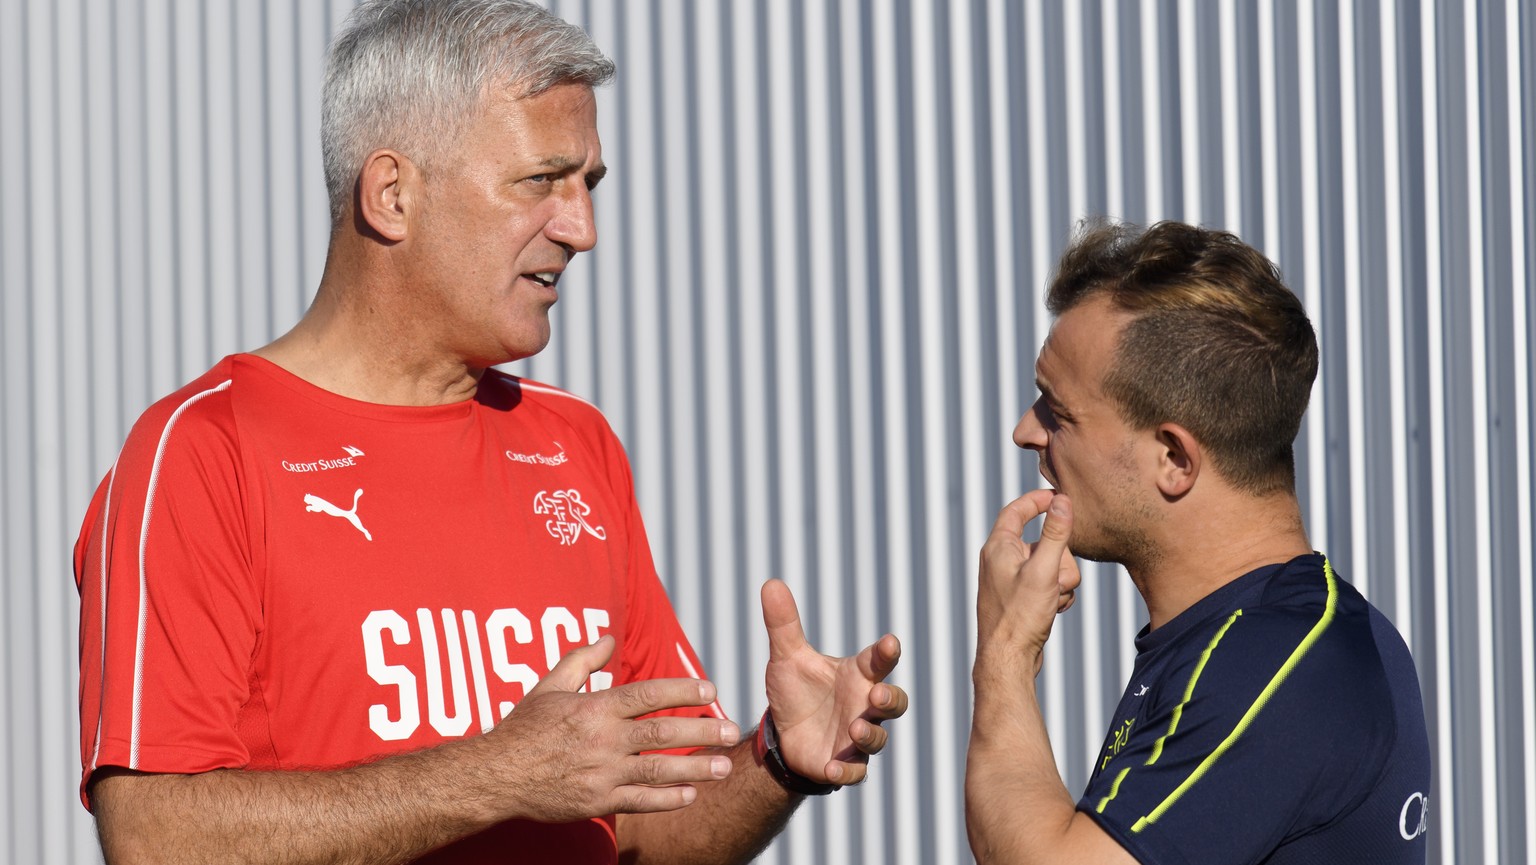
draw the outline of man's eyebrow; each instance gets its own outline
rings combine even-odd
[[[557,174],[569,174],[581,168],[584,162],[565,155],[556,154],[545,157],[538,163],[539,167]],[[608,174],[608,168],[605,163],[600,162],[585,174],[584,180],[588,190],[593,189]]]
[[[539,167],[548,169],[554,172],[565,173],[577,170],[584,164],[584,160],[580,160],[564,155],[557,155],[546,156],[538,163]],[[604,163],[599,162],[587,175],[589,185],[593,185],[607,175],[608,169]]]
[[[1052,390],[1047,382],[1041,380],[1037,377],[1035,381],[1035,386],[1048,403],[1054,405],[1060,405],[1060,401]]]

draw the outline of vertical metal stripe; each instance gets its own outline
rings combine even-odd
[[[17,113],[24,121],[16,142],[29,166],[35,160],[46,167],[46,150],[41,155],[33,133],[42,126],[34,91],[38,80],[47,78],[37,68],[36,47],[42,40],[32,31],[46,11],[23,7],[17,29],[24,37],[16,53],[20,60]],[[22,707],[36,705],[39,671],[16,664],[6,672],[13,678],[8,707],[14,718],[7,744],[7,760],[16,770],[38,779],[41,769],[37,750],[33,745],[39,723],[22,715]],[[13,391],[13,411],[9,413],[11,442],[30,457],[11,474],[20,507],[32,511],[37,469],[29,454],[35,449],[36,381],[34,372]],[[19,646],[22,639],[34,639],[29,621],[35,621],[37,588],[23,582],[7,593],[8,645],[14,641],[18,649],[9,651],[9,658],[25,657]],[[7,369],[32,369],[35,354],[34,309],[39,299],[28,296],[10,310],[11,324],[18,332],[7,334],[7,345],[19,349],[19,357],[8,359]],[[29,221],[18,227],[13,225],[19,274],[26,285],[35,284],[39,267],[38,226]],[[12,536],[10,566],[23,574],[35,569],[38,556],[35,518],[31,518],[25,531]],[[17,191],[29,214],[36,208],[46,216],[46,195],[37,189],[38,177],[31,171],[17,180]],[[42,821],[35,795],[19,797],[12,803],[17,823],[29,832]],[[32,845],[23,838],[12,842],[18,854],[27,856]]]
[[[1065,119],[1066,135],[1066,149],[1062,155],[1068,179],[1068,210],[1070,218],[1074,219],[1087,215],[1088,197],[1087,161],[1089,157],[1086,125],[1090,102],[1085,91],[1086,62],[1083,56],[1085,41],[1083,30],[1083,6],[1078,3],[1068,3],[1064,9],[1063,68],[1066,105],[1070,106]]]
[[[1351,524],[1350,578],[1362,593],[1370,598],[1371,563],[1369,553],[1366,508],[1370,501],[1367,495],[1365,441],[1367,431],[1363,368],[1365,344],[1362,312],[1361,185],[1357,168],[1360,150],[1356,70],[1354,0],[1343,0],[1337,10],[1338,39],[1340,47],[1340,115],[1342,139],[1343,274],[1346,344],[1345,384],[1348,417],[1354,421],[1348,424],[1347,458],[1350,495],[1347,518]]]
[[[1105,118],[1105,156],[1104,165],[1106,192],[1106,216],[1127,217],[1123,188],[1125,183],[1124,163],[1125,155],[1124,141],[1126,133],[1124,129],[1121,86],[1123,71],[1121,66],[1122,54],[1120,43],[1120,0],[1101,0],[1102,13],[1101,22],[1102,55],[1104,64],[1104,89],[1098,96],[1103,102]]]
[[[991,180],[981,168],[991,160],[991,118],[988,114],[988,55],[984,27],[987,11],[983,2],[935,3],[935,41],[941,74],[938,105],[949,109],[940,112],[940,164],[946,166],[942,181],[952,218],[947,229],[946,254],[939,263],[940,282],[977,286],[942,304],[950,308],[943,322],[943,356],[932,361],[928,378],[940,393],[948,393],[959,411],[945,412],[941,487],[952,504],[943,530],[947,535],[947,561],[954,561],[970,541],[965,529],[986,523],[998,506],[997,440],[996,334],[989,331],[995,299],[995,250],[985,221],[993,206]],[[974,574],[941,576],[952,569],[946,564],[934,569],[930,592],[945,594],[949,632],[943,645],[944,665],[950,673],[945,700],[952,737],[939,755],[946,766],[945,794],[963,801],[965,754],[972,696],[968,671],[974,647],[974,608],[971,591],[955,592],[956,585],[971,587]],[[952,811],[944,816],[938,849],[942,858],[961,859],[969,852],[963,820]]]
[[[1243,208],[1242,196],[1244,189],[1241,181],[1240,126],[1243,115],[1239,108],[1239,89],[1241,80],[1238,71],[1237,51],[1238,47],[1238,15],[1235,0],[1219,0],[1217,11],[1219,18],[1219,41],[1215,47],[1220,55],[1220,74],[1218,83],[1221,120],[1223,218],[1221,222],[1224,227],[1240,237],[1248,237],[1242,218]]]
[[[1483,242],[1484,170],[1482,141],[1477,4],[1468,2],[1462,7],[1463,81],[1466,116],[1463,131],[1466,136],[1466,175],[1463,181],[1467,194],[1468,243],[1467,262],[1469,269],[1467,288],[1470,298],[1470,356],[1473,492],[1474,560],[1476,564],[1475,596],[1477,631],[1474,636],[1478,690],[1478,725],[1479,729],[1482,839],[1486,856],[1499,854],[1496,733],[1493,699],[1496,685],[1493,657],[1493,618],[1492,553],[1488,529],[1490,522],[1488,384],[1485,328],[1487,306]]]
[[[1178,118],[1182,147],[1179,151],[1183,184],[1181,192],[1183,207],[1177,218],[1198,225],[1208,223],[1210,216],[1203,211],[1200,179],[1203,166],[1210,157],[1202,152],[1199,130],[1200,84],[1198,64],[1201,47],[1196,37],[1195,0],[1179,0],[1177,7],[1177,41],[1174,45],[1176,59],[1173,67],[1178,78],[1180,96]]]
[[[0,361],[0,496],[0,559],[7,572],[18,566],[19,536],[31,526],[16,516],[26,510],[10,502],[20,492],[13,463],[20,463],[24,449],[13,429],[18,422],[20,395],[27,382],[19,373],[24,364],[13,359],[13,355],[25,356],[18,334],[25,331],[15,324],[21,317],[16,309],[26,301],[8,288],[14,283],[24,283],[20,240],[26,228],[23,210],[0,209],[0,276],[7,288],[0,296]],[[17,608],[16,599],[25,588],[17,581],[6,579],[0,589],[4,610],[6,656],[0,690],[0,775],[13,780],[23,775],[15,761],[21,735],[21,706],[17,684],[24,672],[14,668],[12,659],[21,655],[10,650],[21,629],[12,625],[10,611]],[[24,88],[17,84],[25,75],[24,3],[0,5],[0,112],[9,117],[23,116]],[[26,154],[19,123],[0,124],[0,194],[8,200],[26,200],[23,170]],[[0,846],[11,861],[19,860],[24,815],[14,780],[0,789],[0,804],[4,809],[4,839]]]
[[[1431,475],[1431,518],[1434,538],[1432,578],[1434,589],[1435,652],[1434,665],[1437,736],[1438,797],[1453,817],[1435,837],[1441,842],[1441,856],[1456,861],[1457,816],[1455,792],[1457,769],[1452,728],[1449,587],[1445,493],[1445,406],[1443,372],[1442,269],[1439,233],[1430,228],[1425,235],[1425,279],[1429,301],[1426,310],[1428,340],[1429,406],[1432,448]],[[1432,0],[1420,3],[1420,48],[1424,71],[1422,93],[1425,136],[1423,172],[1425,202],[1424,213],[1432,226],[1441,213],[1439,172],[1438,49]]]
[[[869,4],[846,0],[840,5],[848,127],[842,155],[849,170],[844,172],[849,212],[844,216],[843,236],[851,253],[844,257],[848,266],[849,340],[850,364],[848,374],[852,484],[848,517],[854,525],[849,541],[857,568],[850,583],[855,639],[867,639],[890,626],[885,544],[889,510],[885,495],[883,433],[885,426],[879,388],[874,385],[881,369],[880,334],[872,325],[877,316],[881,291],[879,252],[878,173],[876,98],[874,90],[874,37]],[[860,797],[858,841],[865,861],[889,861],[891,848],[909,839],[888,828],[887,815],[896,813],[896,792],[911,764],[891,760],[874,766],[876,781],[865,788]],[[904,652],[913,649],[908,635],[902,634]]]
[[[1523,244],[1526,233],[1528,167],[1524,157],[1523,99],[1528,97],[1528,79],[1522,77],[1522,63],[1530,60],[1522,53],[1520,20],[1521,4],[1512,0],[1504,5],[1505,77],[1509,87],[1505,109],[1509,120],[1510,188],[1511,287],[1514,341],[1513,361],[1516,467],[1518,574],[1533,575],[1533,540],[1529,529],[1533,521],[1532,489],[1531,346],[1529,323],[1532,310],[1529,303],[1530,249]],[[1520,719],[1500,718],[1520,730],[1536,729],[1536,600],[1533,596],[1533,579],[1518,579],[1519,619]],[[1536,743],[1521,735],[1522,778],[1524,853],[1527,862],[1536,861]]]
[[[1278,252],[1283,248],[1279,214],[1280,208],[1277,131],[1279,126],[1277,49],[1276,42],[1275,10],[1273,0],[1259,0],[1259,47],[1262,161],[1263,223],[1261,231],[1254,232],[1253,243],[1275,260],[1279,260]]]
[[[1294,235],[1299,238],[1302,261],[1291,272],[1300,272],[1299,291],[1312,318],[1319,346],[1329,345],[1329,331],[1334,325],[1322,319],[1323,297],[1322,285],[1323,271],[1319,234],[1321,219],[1318,116],[1322,108],[1318,103],[1316,0],[1303,0],[1296,5],[1298,93],[1298,125],[1300,132],[1300,173],[1301,209],[1293,217]],[[1305,466],[1308,493],[1303,502],[1313,547],[1325,551],[1329,549],[1330,527],[1327,491],[1326,428],[1329,387],[1326,376],[1320,374],[1313,388],[1310,406],[1302,427],[1306,447]]]
[[[1388,380],[1391,400],[1390,439],[1392,472],[1389,495],[1392,511],[1392,534],[1395,607],[1391,615],[1409,647],[1415,646],[1410,587],[1414,564],[1409,552],[1408,479],[1408,401],[1406,392],[1405,317],[1402,286],[1404,278],[1400,143],[1405,135],[1399,115],[1399,67],[1397,49],[1399,39],[1396,4],[1382,4],[1380,34],[1382,53],[1379,75],[1383,83],[1383,125],[1387,146],[1383,148],[1385,197],[1383,219],[1386,234],[1385,267],[1387,286]]]
[[[1164,187],[1163,119],[1168,116],[1167,107],[1161,104],[1160,43],[1157,30],[1158,4],[1155,0],[1141,0],[1140,16],[1141,60],[1140,79],[1142,83],[1140,98],[1143,129],[1145,198],[1146,202],[1144,221],[1150,222],[1168,218]],[[1047,256],[1051,253],[1042,249],[1041,256]]]
[[[902,385],[901,360],[907,351],[899,324],[901,295],[890,288],[905,271],[901,250],[904,234],[905,189],[910,175],[904,154],[908,133],[902,111],[904,99],[902,68],[907,62],[898,39],[903,27],[900,18],[907,11],[903,3],[877,3],[869,14],[875,163],[872,179],[877,229],[871,262],[878,272],[871,275],[870,325],[875,334],[871,389],[879,403],[882,433],[877,439],[878,471],[882,477],[883,536],[877,542],[889,576],[889,626],[911,645],[916,637],[913,572],[915,564],[905,538],[904,509],[914,496],[901,458],[909,451],[906,390]],[[926,799],[919,792],[927,782],[920,749],[896,750],[892,775],[895,813],[914,813]],[[901,821],[895,826],[893,847],[919,859],[932,848],[931,829],[921,821]],[[907,669],[904,682],[915,689],[925,686],[921,664]],[[931,732],[925,714],[915,717],[911,733],[920,737]]]

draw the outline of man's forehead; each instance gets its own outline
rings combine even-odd
[[[1121,332],[1133,314],[1115,307],[1107,297],[1099,296],[1089,298],[1065,311],[1053,324],[1040,350],[1035,366],[1037,380],[1058,388],[1072,386],[1095,388],[1111,362]]]

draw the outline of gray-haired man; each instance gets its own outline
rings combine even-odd
[[[622,449],[597,410],[564,392],[490,369],[544,348],[559,277],[573,256],[596,243],[591,191],[604,175],[592,92],[613,70],[584,33],[531,4],[501,0],[363,3],[331,50],[321,123],[333,222],[328,261],[314,304],[292,331],[254,353],[233,355],[144,414],[93,501],[75,555],[82,601],[82,796],[96,815],[104,849],[112,862],[745,861],[765,845],[804,795],[859,781],[887,738],[880,724],[905,712],[907,695],[885,681],[900,652],[889,634],[853,658],[824,657],[807,645],[789,589],[775,580],[762,590],[771,654],[766,680],[771,713],[749,740],[723,715],[656,577]]]

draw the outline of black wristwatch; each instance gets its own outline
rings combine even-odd
[[[797,773],[788,767],[779,748],[778,733],[770,712],[765,710],[754,741],[754,751],[758,760],[778,784],[790,792],[802,795],[825,795],[839,789],[839,785],[817,782]]]

